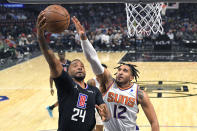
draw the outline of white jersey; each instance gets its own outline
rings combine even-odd
[[[107,122],[103,122],[105,130],[103,131],[136,131],[136,124],[137,114],[139,110],[137,104],[137,99],[138,85],[135,83],[130,87],[126,89],[123,90],[119,88],[115,82],[113,82],[113,84],[109,87],[107,92],[106,93],[103,97],[103,98],[109,109],[111,113],[111,119]]]

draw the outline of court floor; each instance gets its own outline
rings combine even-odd
[[[57,129],[58,115],[58,108],[54,109],[54,118],[50,118],[46,110],[46,106],[50,105],[56,102],[57,96],[50,96],[49,79],[49,68],[43,56],[40,56],[4,70],[0,71],[0,131],[47,131],[49,130],[53,131]],[[197,130],[197,108],[196,104],[197,100],[197,62],[132,62],[137,65],[140,72],[139,83],[142,82],[150,83],[154,81],[163,81],[163,84],[173,82],[178,82],[178,85],[187,86],[188,91],[184,92],[171,90],[164,90],[161,97],[158,98],[156,91],[149,92],[153,104],[156,111],[161,128],[159,129],[162,131],[193,131]],[[120,60],[125,54],[124,52],[117,52],[111,53],[101,52],[97,54],[103,63],[107,64],[109,70],[114,74],[116,70],[114,68]],[[86,81],[94,76],[88,63],[82,53],[73,53],[66,53],[67,58],[71,60],[77,58],[81,59],[84,62],[86,70]],[[137,123],[142,131],[147,131],[151,130],[150,125],[140,106],[140,111],[138,115]]]

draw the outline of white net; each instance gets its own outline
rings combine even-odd
[[[136,36],[140,35],[144,35],[148,36],[152,33],[151,32],[154,34],[161,33],[163,32],[162,21],[161,13],[162,9],[162,3],[155,3],[141,4],[143,3],[138,4],[126,3],[127,22],[128,34],[129,37],[136,35]]]

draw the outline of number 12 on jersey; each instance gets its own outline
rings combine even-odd
[[[75,108],[73,110],[74,114],[72,115],[71,120],[76,121],[78,121],[79,117],[82,118],[82,122],[84,122],[86,114],[86,110]]]
[[[127,108],[126,107],[121,105],[119,107],[118,105],[114,105],[114,118],[126,119],[124,118],[127,118],[123,115],[127,110]]]

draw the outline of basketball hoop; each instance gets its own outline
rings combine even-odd
[[[152,3],[144,4],[140,3],[138,4],[126,3],[126,8],[125,6],[127,16],[127,20],[128,36],[130,37],[136,35],[136,36],[141,35],[145,36],[144,35],[148,36],[152,33],[154,34],[161,33],[163,32],[162,21],[161,13],[162,9],[162,3]]]

